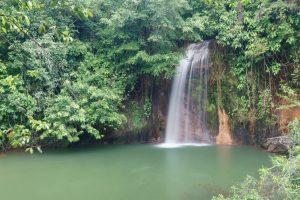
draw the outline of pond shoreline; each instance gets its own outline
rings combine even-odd
[[[51,145],[42,147],[42,151],[53,150],[65,150],[70,149],[91,148],[98,147],[113,146],[117,146],[122,145],[126,146],[135,145],[149,145],[158,146],[165,143],[161,142],[144,142],[124,143],[107,143],[103,142],[105,143],[100,143],[80,144],[74,144],[67,146],[55,146]],[[221,146],[234,147],[250,147],[257,150],[275,155],[282,155],[276,153],[268,152],[267,149],[266,149],[261,146],[256,145],[236,144],[227,145],[225,144],[218,144],[214,143],[212,144],[207,145],[210,146],[218,146],[223,147]],[[0,158],[6,156],[11,153],[21,154],[25,153],[26,148],[9,148],[4,151],[0,151]],[[172,149],[181,148],[183,147],[171,147],[168,149]],[[37,151],[35,151],[36,153],[43,154],[43,153],[44,152],[40,153]],[[188,147],[191,145],[187,145],[184,147]]]

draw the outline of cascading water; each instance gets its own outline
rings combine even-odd
[[[191,144],[196,143],[210,143],[209,132],[207,126],[207,114],[205,110],[207,102],[208,78],[208,72],[210,63],[209,58],[209,42],[204,42],[200,44],[193,44],[189,46],[186,53],[186,57],[182,59],[177,69],[177,73],[173,82],[172,90],[167,121],[166,138],[165,144],[172,145],[187,143]]]

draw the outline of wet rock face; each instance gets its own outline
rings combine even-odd
[[[219,144],[223,144],[230,145],[234,142],[232,140],[230,126],[229,121],[229,117],[225,110],[220,109],[218,112],[219,120],[219,131],[218,135],[216,139],[216,143]]]
[[[285,136],[278,136],[280,137],[275,137],[266,139],[264,143],[262,145],[268,152],[282,154],[288,154],[289,149],[292,147],[292,142],[290,138],[291,137]]]

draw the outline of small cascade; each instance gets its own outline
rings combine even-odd
[[[210,62],[209,57],[209,42],[204,42],[200,44],[191,44],[187,49],[185,58],[182,59],[177,69],[177,73],[173,82],[170,102],[168,116],[167,120],[166,139],[165,143],[168,144],[173,145],[185,143],[210,143],[209,131],[207,125],[207,114],[206,110],[208,85],[208,75]]]

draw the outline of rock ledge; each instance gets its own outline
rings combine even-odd
[[[282,154],[288,154],[289,149],[292,147],[292,140],[287,136],[278,136],[280,137],[275,137],[266,139],[262,145],[263,148],[267,149],[268,152]]]

